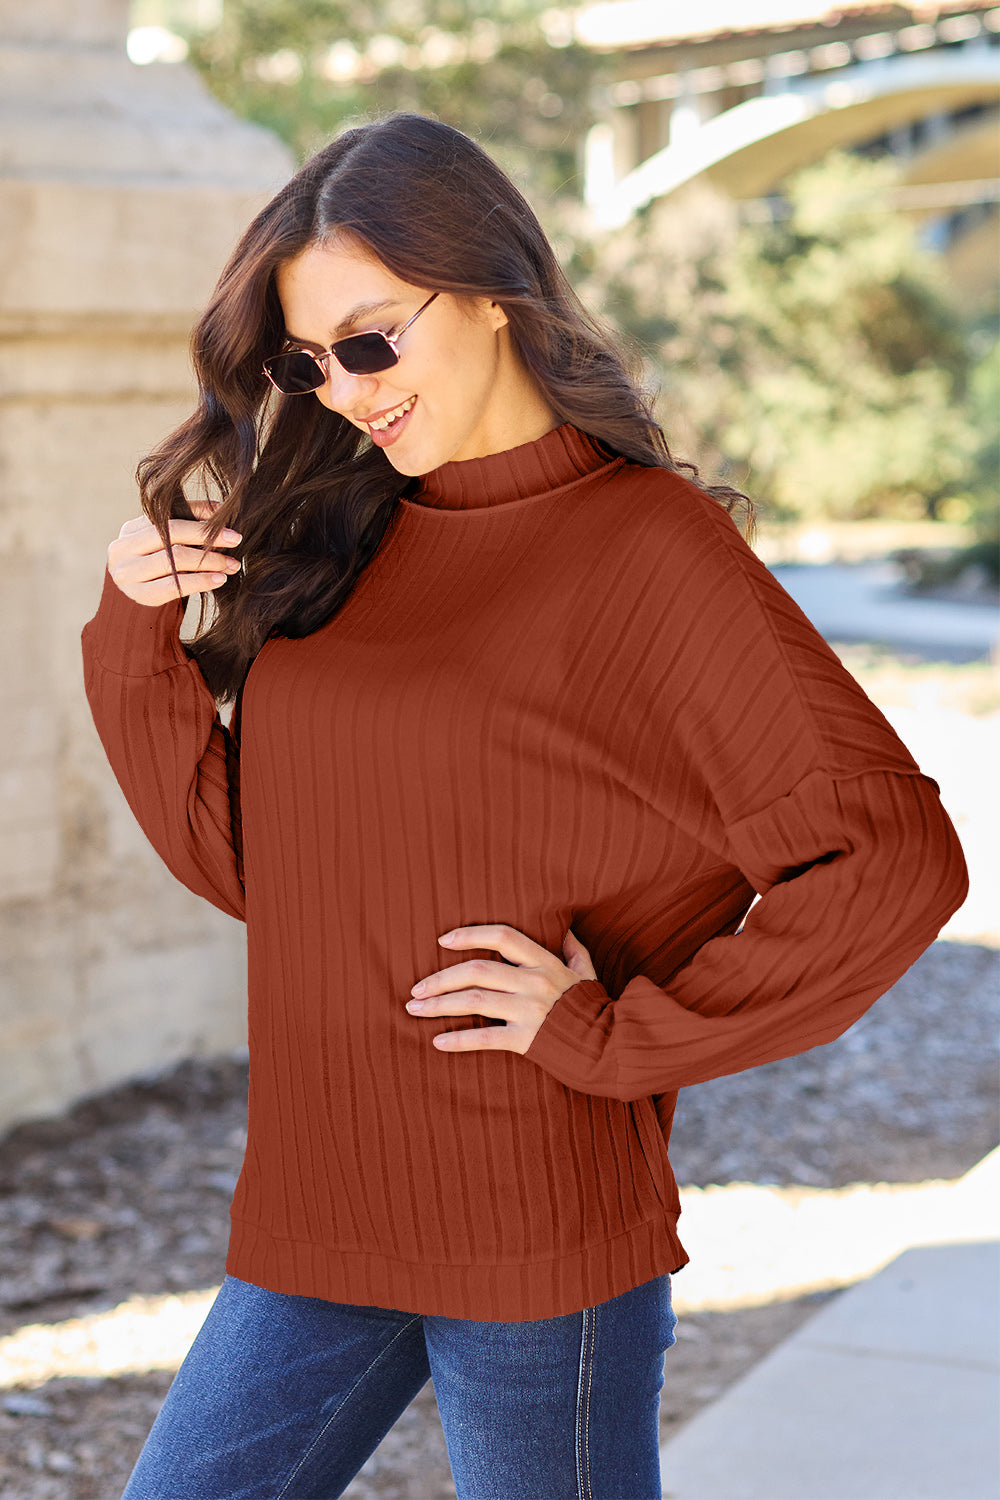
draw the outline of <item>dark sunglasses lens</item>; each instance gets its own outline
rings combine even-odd
[[[265,368],[281,391],[288,394],[306,393],[317,389],[325,383],[324,372],[308,354],[298,351],[272,357],[265,362]]]
[[[370,374],[389,368],[399,361],[391,346],[380,333],[373,332],[351,336],[333,345],[333,353],[346,371],[353,374]]]

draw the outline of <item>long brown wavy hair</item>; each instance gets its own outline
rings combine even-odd
[[[167,532],[169,517],[193,518],[184,489],[222,501],[206,526],[204,546],[211,547],[225,525],[243,532],[240,547],[227,549],[244,564],[214,595],[218,613],[206,630],[204,591],[196,636],[186,643],[220,704],[237,697],[250,664],[268,636],[302,637],[316,630],[342,604],[380,544],[402,495],[419,482],[400,474],[363,432],[316,400],[278,397],[262,372],[262,360],[281,349],[285,331],[273,273],[284,261],[341,230],[358,239],[395,275],[417,287],[460,295],[486,295],[506,312],[513,345],[558,417],[590,435],[609,456],[681,472],[727,507],[743,509],[748,537],[755,522],[753,503],[737,489],[704,484],[694,464],[673,458],[653,412],[654,396],[641,385],[639,350],[601,326],[576,297],[529,203],[482,147],[461,132],[428,116],[396,112],[345,131],[311,158],[257,215],[238,243],[192,336],[192,355],[201,394],[194,414],[140,462],[137,472],[143,511],[159,530],[178,581]]]

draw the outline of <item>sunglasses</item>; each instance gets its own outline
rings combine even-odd
[[[377,330],[358,333],[335,342],[328,350],[319,354],[299,349],[272,356],[264,361],[263,370],[272,385],[280,392],[287,395],[307,393],[321,388],[330,377],[326,362],[332,354],[348,374],[359,376],[376,373],[394,366],[400,358],[397,348],[398,341],[420,314],[439,295],[436,291],[393,337]]]

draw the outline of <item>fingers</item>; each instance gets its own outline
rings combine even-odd
[[[164,551],[164,543],[159,531],[145,515],[131,519],[123,524],[117,540],[127,544],[119,550],[126,555],[151,555],[159,551]],[[171,543],[192,544],[203,542],[207,531],[207,521],[199,519],[169,518],[167,532]],[[215,546],[234,546],[242,539],[241,533],[228,529],[223,529],[219,534]]]
[[[180,572],[176,581],[171,574],[134,586],[123,587],[115,580],[119,587],[133,599],[148,606],[154,606],[190,596],[195,593],[212,591],[223,586],[227,579],[227,575]]]
[[[227,552],[205,552],[199,547],[178,546],[174,543],[171,548],[178,573],[237,573],[240,563]],[[130,574],[139,580],[171,576],[171,567],[165,546],[154,552],[132,553],[133,568],[129,568]]]
[[[589,951],[573,932],[571,928],[567,928],[563,940],[563,952],[566,958],[566,967],[575,975],[577,980],[584,979],[593,979],[597,977]]]
[[[432,1044],[440,1050],[455,1051],[501,1050],[525,1053],[553,1003],[523,994],[502,993],[490,990],[467,990],[458,994],[438,996],[425,1001],[410,1000],[405,1007],[414,1019],[438,1022],[447,1017],[477,1015],[504,1024],[483,1026],[468,1026],[436,1033],[431,1036]]]
[[[500,923],[458,927],[438,938],[438,942],[448,949],[478,948],[497,952],[511,964],[536,965],[553,957],[549,951],[512,926]]]
[[[560,994],[583,975],[560,961],[547,949],[507,923],[457,928],[439,937],[438,942],[451,949],[477,948],[500,953],[508,962],[478,959],[451,966],[414,983],[405,1009],[417,1019],[476,1014],[506,1023],[502,1026],[465,1028],[437,1034],[431,1038],[435,1047],[447,1051],[496,1049],[524,1053]],[[592,969],[583,947],[577,941],[579,952],[573,955],[577,966]]]
[[[442,994],[424,999],[411,999],[406,1004],[406,1008],[412,1015],[437,1016],[456,1016],[477,1014],[500,1020],[511,1020],[515,1017],[516,1005],[512,1003],[510,994],[488,989],[468,989],[454,994]]]
[[[469,1027],[435,1034],[431,1039],[435,1049],[447,1052],[467,1052],[493,1050],[524,1053],[530,1043],[530,1035],[526,1040],[517,1033],[518,1029],[508,1026]]]
[[[458,991],[461,997],[467,998],[473,985],[480,991],[500,994],[544,989],[548,983],[539,970],[477,958],[452,966],[427,976],[412,987],[411,994],[422,997]]]
[[[173,547],[173,554],[179,577],[175,582],[166,551],[162,546],[158,551],[138,554],[115,554],[113,543],[109,551],[108,570],[117,586],[139,602],[151,604],[191,593],[221,586],[241,565],[238,560],[223,553],[180,546]]]
[[[152,606],[219,587],[242,566],[239,561],[220,549],[235,546],[242,538],[240,533],[226,529],[213,542],[213,550],[206,550],[207,519],[170,518],[167,523],[167,534],[179,578],[175,580],[163,537],[147,516],[143,515],[124,522],[117,539],[108,546],[108,570],[117,587],[135,601]],[[212,502],[196,501],[191,505],[210,518],[215,508]]]

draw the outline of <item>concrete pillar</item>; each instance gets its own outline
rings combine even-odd
[[[608,120],[594,124],[587,133],[584,145],[584,162],[585,200],[589,208],[599,213],[603,205],[613,195],[619,176],[616,155],[616,135],[614,127]]]
[[[696,137],[707,115],[705,96],[691,87],[688,72],[681,72],[678,77],[679,90],[671,109],[668,128],[668,144],[672,147],[683,147]]]
[[[238,1046],[245,1035],[245,929],[178,884],[145,840],[114,781],[91,722],[82,687],[79,631],[97,607],[108,543],[140,508],[131,475],[138,457],[192,409],[194,390],[186,352],[190,328],[241,228],[295,167],[290,155],[272,134],[231,117],[184,66],[132,66],[124,50],[128,0],[0,0],[0,586],[4,647],[0,661],[0,702],[5,723],[0,795],[0,1126],[49,1113],[104,1087],[179,1059]]]

